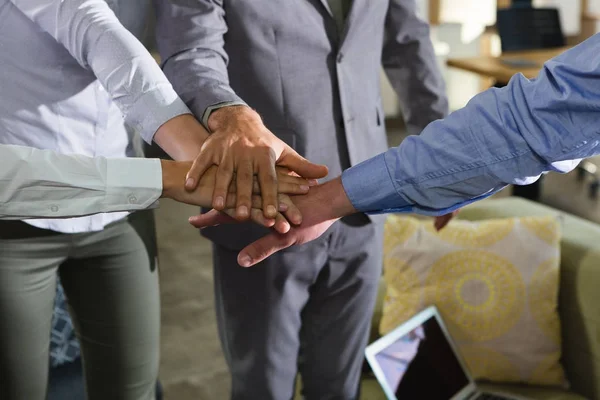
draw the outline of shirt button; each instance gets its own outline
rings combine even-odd
[[[59,211],[59,207],[56,205],[51,205],[50,208],[51,211],[55,213]]]
[[[130,195],[128,199],[130,204],[137,204],[138,200],[136,196],[134,195]]]
[[[339,53],[337,57],[337,62],[340,63],[341,63],[344,57],[343,53]]]

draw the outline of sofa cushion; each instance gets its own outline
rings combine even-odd
[[[583,395],[589,399],[600,400],[600,291],[597,286],[600,281],[600,225],[537,203],[516,197],[483,200],[464,208],[458,218],[476,221],[491,218],[560,215],[562,219],[561,262],[561,277],[559,303],[559,310],[562,324],[563,361],[572,390]]]
[[[561,351],[560,324],[557,311],[559,272],[559,249],[560,225],[556,217],[535,217],[499,219],[478,222],[454,221],[441,232],[436,232],[431,222],[404,216],[391,216],[386,225],[384,268],[387,290],[380,330],[382,334],[390,331],[419,311],[432,304],[438,307],[452,335],[475,378],[503,382],[520,382],[545,385],[567,385],[560,363]]]
[[[586,400],[586,398],[573,392],[561,389],[535,386],[492,384],[479,384],[480,390],[488,392],[496,392],[510,394],[528,399],[537,400]]]
[[[585,400],[587,398],[566,390],[544,387],[531,386],[492,384],[480,384],[479,388],[484,391],[504,393],[511,395],[518,396],[533,400]],[[387,400],[385,395],[379,383],[374,377],[368,376],[361,380],[361,391],[360,400]]]

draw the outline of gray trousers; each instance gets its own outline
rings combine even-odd
[[[35,228],[20,222],[0,222],[0,400],[42,400],[46,398],[49,362],[49,342],[55,292],[57,271],[61,279],[81,346],[88,400],[153,400],[159,364],[159,338],[160,316],[157,268],[142,237],[129,222],[125,220],[110,225],[99,233],[63,234]]]
[[[236,262],[237,252],[214,244],[214,266],[216,305],[219,333],[223,348],[232,376],[232,400],[285,400],[293,398],[295,382],[298,371],[302,377],[304,398],[308,400],[354,399],[358,397],[359,382],[382,266],[382,247],[383,225],[370,223],[359,228],[336,222],[319,240],[275,254],[260,264],[248,269],[241,268]]]

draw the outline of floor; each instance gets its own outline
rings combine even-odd
[[[230,384],[226,365],[221,352],[217,334],[213,300],[211,254],[210,244],[199,236],[198,232],[187,224],[187,218],[197,212],[197,208],[161,200],[161,208],[156,212],[161,270],[162,316],[162,359],[160,376],[165,389],[165,400],[224,400],[228,398]],[[600,202],[588,196],[588,185],[578,181],[575,173],[566,175],[552,174],[546,177],[543,188],[542,202],[600,223]],[[402,134],[395,133],[390,136],[390,144],[395,145],[402,139]],[[510,189],[506,189],[500,196],[510,195]]]

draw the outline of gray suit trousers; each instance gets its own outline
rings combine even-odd
[[[237,251],[214,244],[215,293],[219,333],[225,355],[232,374],[232,400],[283,400],[292,398],[297,374],[302,376],[304,398],[308,400],[357,399],[360,375],[364,358],[363,353],[367,340],[382,267],[382,224],[370,223],[359,227],[337,222],[319,240],[275,254],[254,268],[243,269],[236,263]]]

